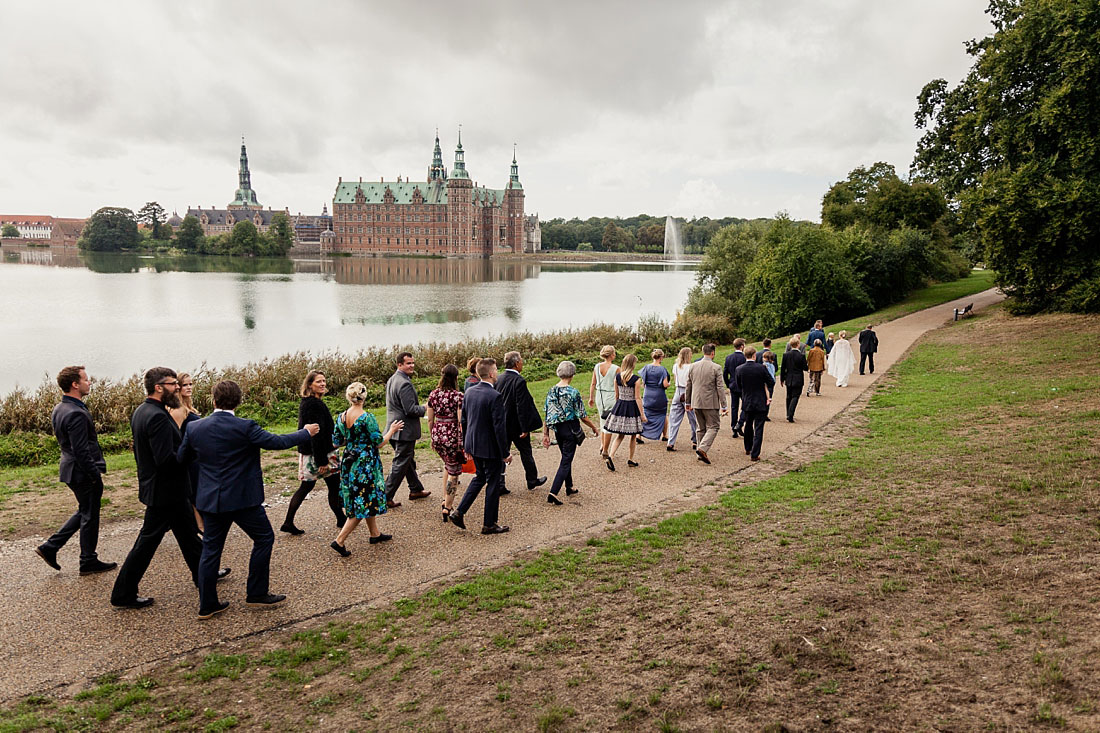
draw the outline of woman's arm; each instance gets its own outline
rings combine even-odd
[[[594,369],[592,375],[590,386],[588,401],[589,405],[595,405],[594,398],[597,381],[596,372],[598,368],[598,364]]]
[[[428,424],[429,432],[430,432],[434,424],[435,418],[435,411],[431,406],[427,406],[425,415]]]

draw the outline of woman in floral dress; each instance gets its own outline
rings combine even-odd
[[[453,503],[459,484],[459,478],[465,459],[461,424],[464,394],[457,389],[458,367],[449,363],[443,368],[438,386],[429,395],[426,405],[426,413],[432,447],[443,461],[445,470],[444,487],[445,500],[441,506],[443,522],[446,523],[453,508]]]
[[[345,558],[351,554],[343,544],[362,519],[366,521],[370,534],[370,545],[392,539],[391,535],[380,533],[375,517],[386,512],[387,506],[382,464],[377,448],[405,426],[402,420],[394,421],[385,434],[381,433],[375,417],[362,407],[367,393],[366,387],[361,382],[354,382],[345,390],[349,408],[337,418],[333,436],[333,447],[343,446],[341,461],[340,488],[347,519],[337,537],[329,546]]]

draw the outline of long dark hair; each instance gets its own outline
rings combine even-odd
[[[459,372],[458,368],[453,364],[448,364],[442,369],[440,381],[437,388],[444,390],[457,390],[457,380]]]

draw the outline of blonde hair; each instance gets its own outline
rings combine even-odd
[[[679,352],[675,365],[677,367],[681,367],[690,363],[690,360],[693,354],[691,347],[684,346]]]
[[[606,345],[601,348],[600,352],[600,356],[605,359],[609,358],[613,358],[616,354],[616,348],[612,345]]]
[[[637,361],[636,355],[632,353],[628,353],[623,360],[620,368],[620,372],[632,373]]]
[[[360,382],[352,382],[347,388],[345,394],[347,401],[353,405],[361,405],[365,399],[367,392],[365,385]]]
[[[655,360],[663,359],[665,355],[662,349],[656,347],[651,354],[651,358]]]
[[[839,338],[843,340],[844,339],[846,339],[846,331],[840,331],[839,334]]]
[[[200,414],[197,409],[193,407],[193,398],[190,396],[184,396],[181,390],[178,390],[179,397],[182,408],[183,407],[189,412],[196,414]],[[187,380],[191,380],[193,389],[193,377],[188,373],[182,372],[178,374],[177,379],[181,384]]]

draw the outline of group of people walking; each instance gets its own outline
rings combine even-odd
[[[387,380],[385,430],[365,407],[367,386],[355,381],[345,389],[346,409],[334,418],[323,398],[329,390],[324,372],[311,370],[301,384],[297,431],[277,436],[234,414],[243,397],[240,385],[225,379],[213,387],[214,413],[202,418],[192,404],[192,377],[165,367],[152,368],[143,375],[146,398],[130,418],[140,500],[146,508],[141,530],[116,579],[109,601],[118,608],[143,608],[154,600],[139,594],[139,585],[165,533],[172,531],[199,593],[199,618],[210,618],[230,606],[218,598],[216,583],[231,572],[219,564],[228,530],[236,523],[253,542],[246,593],[247,604],[267,607],[285,601],[285,595],[270,593],[269,580],[274,533],[265,511],[260,449],[298,448],[298,485],[279,530],[290,535],[305,534],[294,522],[304,500],[322,480],[337,530],[330,548],[344,558],[352,554],[346,543],[360,523],[366,522],[371,545],[393,539],[378,526],[378,518],[396,506],[399,486],[407,483],[411,502],[431,496],[417,473],[415,446],[421,435],[421,417],[427,420],[431,447],[444,463],[442,521],[464,530],[467,513],[484,490],[481,534],[492,535],[510,531],[499,519],[500,498],[510,493],[503,481],[515,447],[529,491],[548,483],[538,472],[530,436],[541,429],[544,448],[556,442],[561,457],[545,501],[554,507],[578,492],[573,473],[574,456],[589,430],[601,439],[599,454],[609,471],[617,471],[615,459],[625,442],[628,468],[637,467],[636,445],[664,440],[667,452],[676,452],[681,433],[687,433],[699,461],[708,464],[722,415],[730,414],[733,436],[743,438],[746,455],[758,461],[777,376],[777,359],[767,338],[760,351],[738,339],[721,367],[715,361],[715,344],[705,344],[698,360],[689,346],[680,349],[670,373],[662,364],[664,352],[654,349],[649,363],[637,371],[637,357],[630,352],[617,364],[615,346],[604,346],[592,372],[586,404],[596,410],[591,419],[580,391],[572,383],[578,371],[573,361],[562,361],[555,370],[559,381],[549,389],[540,412],[524,378],[522,355],[514,350],[505,354],[501,372],[495,359],[474,357],[466,365],[468,375],[460,388],[458,366],[444,366],[438,383],[421,405],[413,381],[415,358],[409,351],[397,355],[394,374]],[[81,576],[113,570],[118,564],[97,558],[99,512],[106,466],[85,400],[91,383],[83,366],[70,366],[60,371],[56,381],[64,396],[50,417],[61,449],[60,476],[76,496],[78,508],[65,524],[34,551],[56,571],[58,550],[79,530]],[[779,383],[787,388],[786,417],[791,423],[804,385],[819,395],[821,374],[827,370],[843,388],[854,368],[854,356],[844,330],[827,348],[820,320],[811,331],[808,350],[797,334],[789,341],[778,371]],[[870,325],[859,334],[861,375],[866,363],[873,374],[878,339]],[[395,455],[386,475],[379,448],[388,441]],[[474,474],[459,500],[460,475]]]

